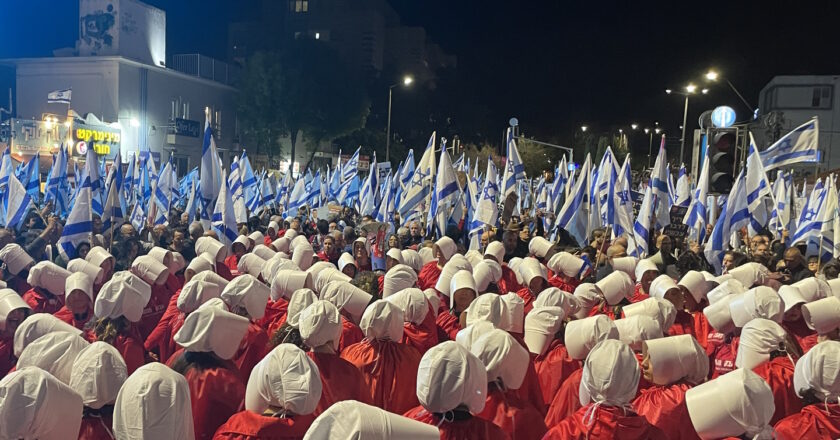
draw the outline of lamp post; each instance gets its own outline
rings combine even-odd
[[[733,91],[740,99],[750,112],[754,111],[755,108],[750,105],[750,104],[728,79],[721,76],[720,73],[714,70],[709,70],[704,76],[707,81],[714,82],[720,79],[726,82]]]
[[[654,129],[646,128],[644,130],[645,134],[649,134],[649,145],[648,164],[648,168],[652,167],[651,163],[652,151],[652,141],[654,133],[659,134],[662,128],[658,127],[658,122],[655,123],[656,127]]]
[[[680,92],[670,89],[666,89],[666,94],[676,94],[685,96],[684,105],[684,111],[682,127],[682,131],[680,147],[680,154],[678,163],[682,163],[685,143],[685,135],[687,123],[687,116],[689,96],[697,93],[698,87],[694,84],[688,84],[685,88],[685,92]],[[703,94],[707,94],[709,90],[706,87],[699,91]]]
[[[400,84],[396,83],[389,86],[388,111],[387,119],[386,138],[386,161],[390,161],[390,135],[391,121],[392,99],[392,93],[394,88]],[[410,86],[413,82],[413,77],[407,74],[402,81],[402,85],[406,87]]]

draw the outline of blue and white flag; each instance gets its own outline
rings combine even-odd
[[[360,192],[361,201],[359,214],[363,216],[368,215],[373,215],[377,205],[376,200],[376,194],[378,190],[378,174],[376,168],[376,158],[374,152],[374,159]]]
[[[559,213],[555,227],[563,228],[571,234],[579,244],[586,244],[591,228],[589,224],[589,220],[591,207],[589,202],[590,198],[592,171],[591,157],[588,153],[574,186]]]
[[[598,175],[595,187],[595,194],[599,207],[600,224],[605,225],[613,225],[616,223],[615,216],[615,201],[614,197],[615,191],[615,185],[618,178],[618,166],[614,154],[608,145],[598,169]]]
[[[39,161],[40,154],[35,154],[26,164],[23,170],[21,183],[25,186],[26,192],[36,204],[40,198],[40,159]]]
[[[200,174],[200,181],[201,221],[206,231],[211,228],[211,215],[215,212],[214,207],[221,191],[221,188],[224,183],[223,175],[215,142],[213,137],[211,128],[208,120],[206,120],[203,141]]]
[[[811,193],[806,206],[801,211],[796,231],[791,240],[794,245],[805,243],[808,248],[806,255],[816,255],[816,251],[819,244],[824,219],[831,217],[826,211],[832,201],[827,200],[829,195],[828,186],[833,184],[830,181],[825,184],[818,179]]]
[[[491,158],[488,158],[488,162],[485,181],[477,202],[470,227],[471,249],[478,249],[478,244],[480,241],[480,235],[487,226],[495,227],[498,220],[498,203],[497,199],[499,190],[497,182],[497,169]]]
[[[776,237],[780,237],[785,229],[789,231],[793,230],[793,226],[791,222],[793,218],[790,198],[791,190],[789,182],[782,170],[777,172],[777,177],[773,184],[773,191],[775,202],[775,207],[771,213],[768,228]]]
[[[62,90],[58,90],[48,93],[48,103],[70,104],[72,96],[72,89],[64,89]]]
[[[438,232],[438,236],[444,236],[449,220],[453,213],[453,209],[460,196],[460,189],[458,179],[446,149],[442,147],[438,171],[436,176],[435,195],[436,206],[430,212],[435,228]]]
[[[692,199],[683,221],[693,231],[692,234],[697,236],[697,243],[703,243],[706,237],[707,211],[707,199],[709,188],[709,181],[710,165],[708,149],[707,149],[702,163],[702,167]]]
[[[615,187],[614,198],[615,220],[613,224],[613,232],[616,237],[626,236],[628,240],[628,244],[627,249],[631,250],[636,249],[633,231],[634,229],[634,223],[633,200],[631,194],[632,179],[630,161],[630,156],[628,153],[619,172]]]
[[[246,207],[258,207],[260,204],[259,183],[258,179],[254,173],[248,157],[246,151],[243,151],[242,155],[238,162],[239,168],[239,176],[241,180]]]
[[[657,156],[651,173],[649,186],[652,188],[653,204],[653,217],[655,220],[655,228],[661,229],[670,224],[670,214],[671,200],[668,189],[669,175],[665,146],[665,137],[663,136]]]
[[[102,187],[100,175],[100,165],[97,153],[95,152],[93,148],[88,148],[86,155],[85,166],[85,175],[90,179],[91,191],[91,206],[93,213],[101,217],[103,213],[103,202]]]
[[[248,212],[246,208],[246,201],[243,188],[242,179],[240,172],[239,159],[234,156],[231,166],[231,173],[227,180],[228,180],[228,186],[230,190],[233,203],[233,207],[236,220],[237,223],[247,223],[248,217]]]
[[[689,178],[684,164],[680,165],[679,174],[676,185],[676,199],[675,204],[679,206],[689,206],[691,202],[691,190]]]
[[[306,203],[306,192],[304,179],[299,178],[295,184],[293,189],[291,192],[287,206],[285,215],[293,217],[297,215],[297,211]]]
[[[746,179],[742,168],[723,206],[722,211],[715,225],[704,251],[707,261],[714,266],[716,273],[720,274],[724,253],[730,248],[733,237],[737,237],[739,229],[747,225],[749,221],[749,214],[746,196]]]
[[[90,240],[93,228],[91,201],[91,186],[89,178],[85,178],[80,186],[80,190],[75,200],[62,232],[62,234],[57,243],[58,249],[61,255],[68,261],[78,257],[77,249],[80,244],[84,242],[90,244]]]
[[[835,183],[834,175],[830,175],[832,176],[827,180],[825,201],[819,214],[820,229],[818,239],[813,243],[809,243],[806,256],[817,255],[822,263],[826,263],[840,254],[840,215],[838,203],[838,193]]]
[[[402,196],[398,210],[403,224],[408,224],[412,221],[420,219],[424,210],[429,208],[426,203],[428,197],[431,193],[432,187],[435,181],[436,163],[436,159],[434,151],[436,132],[433,132],[430,138],[425,151],[414,173]]]
[[[0,157],[0,192],[4,191],[8,184],[9,178],[14,172],[14,168],[10,154],[10,148],[6,148],[3,153]]]
[[[342,171],[342,183],[346,182],[352,179],[358,175],[359,158],[360,152],[361,147],[359,147],[347,162],[343,164]]]
[[[517,148],[512,129],[508,127],[507,136],[507,154],[504,173],[503,175],[501,193],[503,199],[516,191],[517,181],[525,179],[525,172],[523,163]]]
[[[385,191],[384,191],[381,203],[375,214],[376,221],[386,223],[393,227],[395,210],[396,186],[400,185],[399,179],[400,177],[399,173],[395,174],[392,179],[390,172],[386,179]]]
[[[216,232],[220,241],[227,247],[231,246],[238,236],[238,231],[231,195],[223,172],[221,191],[215,206],[212,218],[212,230]]]
[[[154,224],[168,224],[170,210],[173,205],[172,201],[175,187],[177,189],[177,181],[172,173],[173,164],[171,156],[161,172],[156,185],[154,195],[156,209],[154,219]]]
[[[761,160],[765,167],[765,171],[769,171],[784,166],[802,163],[814,163],[818,162],[818,139],[819,135],[818,118],[814,118],[791,131],[765,150],[760,153]]]
[[[193,179],[189,190],[187,194],[187,201],[184,210],[184,212],[188,214],[189,220],[190,223],[195,220],[200,196],[199,181],[198,179]]]
[[[636,220],[633,227],[633,238],[636,246],[631,250],[630,255],[640,258],[644,258],[648,256],[649,252],[649,243],[650,235],[653,229],[653,207],[655,202],[652,189],[649,185],[645,190],[643,200]]]
[[[116,229],[120,227],[124,220],[126,212],[126,202],[124,197],[123,184],[123,178],[121,166],[121,154],[118,152],[110,169],[106,180],[105,191],[105,197],[102,220],[103,224],[103,233],[107,234],[112,228]]]
[[[3,210],[5,213],[5,217],[0,225],[10,229],[19,229],[26,217],[27,212],[33,207],[32,198],[27,194],[24,186],[14,175],[10,175],[7,184],[7,188],[2,197]]]
[[[53,202],[54,206],[54,210],[60,217],[64,218],[68,213],[70,205],[70,191],[67,174],[68,160],[66,148],[62,145],[57,156],[53,157],[53,163],[48,176],[45,188],[45,202]]]
[[[306,186],[306,203],[310,209],[314,209],[320,207],[321,191],[321,187],[322,181],[321,177],[320,170],[316,170],[316,172],[311,181]]]
[[[402,188],[404,191],[406,189],[408,184],[410,183],[416,167],[414,158],[414,154],[413,149],[410,149],[406,158],[402,163],[402,167],[399,174],[399,181]]]
[[[146,222],[147,217],[142,207],[142,203],[135,203],[129,218],[129,221],[136,230],[141,231]]]
[[[750,235],[755,235],[762,231],[767,224],[769,217],[769,212],[775,204],[772,200],[773,195],[771,189],[767,176],[759,155],[751,131],[749,135],[750,142],[748,155],[746,163],[746,193],[748,206],[750,217],[748,228]]]

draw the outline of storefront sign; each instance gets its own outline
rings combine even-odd
[[[119,130],[106,126],[92,126],[77,122],[74,122],[72,129],[73,144],[78,148],[73,149],[75,154],[81,155],[86,153],[87,149],[91,149],[99,155],[104,156],[113,156],[119,151],[121,136]],[[85,153],[80,152],[83,148]],[[80,144],[83,140],[84,145]]]
[[[199,121],[187,120],[188,119],[175,118],[175,134],[184,136],[195,137],[197,138],[201,136],[201,125]]]

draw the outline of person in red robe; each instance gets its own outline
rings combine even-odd
[[[239,235],[231,246],[231,255],[227,256],[224,261],[224,265],[232,272],[238,272],[238,267],[239,261],[247,251],[248,244],[249,240],[247,236]]]
[[[138,325],[138,330],[142,341],[144,341],[157,325],[164,314],[173,294],[166,285],[166,281],[169,276],[169,271],[167,266],[150,255],[144,255],[136,258],[131,266],[131,272],[140,278],[151,287],[151,296],[144,308],[142,317]]]
[[[533,303],[542,291],[550,287],[548,281],[545,267],[534,258],[529,257],[524,259],[518,268],[526,286],[515,293],[522,298],[524,302],[524,313],[527,315],[533,307]]]
[[[256,322],[264,316],[267,303],[270,296],[270,288],[249,274],[242,274],[227,284],[219,296],[225,303],[231,312],[250,320],[246,335],[241,342],[238,350],[232,359],[239,369],[243,377],[250,377],[251,370],[264,356],[268,350],[269,335]]]
[[[339,344],[339,353],[343,353],[346,348],[363,340],[365,336],[363,332],[357,324],[361,321],[361,317],[373,298],[370,294],[354,286],[348,282],[340,281],[342,282],[329,282],[320,292],[320,298],[330,302],[338,308],[342,316],[342,332]]]
[[[302,340],[311,350],[306,354],[317,366],[322,385],[321,397],[313,414],[316,416],[322,413],[335,403],[346,400],[354,400],[366,403],[371,403],[370,389],[366,385],[364,378],[361,372],[355,365],[340,357],[337,351],[342,329],[341,325],[342,319],[338,309],[331,303],[319,299],[301,311],[298,318],[298,324]]]
[[[561,421],[549,430],[543,439],[604,439],[665,439],[669,438],[658,428],[647,421],[644,417],[634,413],[630,406],[631,401],[636,394],[640,375],[640,369],[636,357],[630,347],[620,341],[608,339],[600,342],[592,349],[583,365],[583,376],[580,387],[580,399],[583,406],[571,416]]]
[[[840,396],[840,377],[837,373],[836,362],[840,355],[840,342],[834,341],[825,341],[820,343],[797,361],[795,368],[795,385],[797,394],[802,398],[803,408],[797,413],[792,414],[777,422],[774,427],[778,438],[827,440],[840,438],[840,405],[837,400]]]
[[[177,344],[183,348],[179,355],[172,358],[168,363],[171,368],[186,377],[190,390],[190,399],[196,439],[211,439],[219,426],[239,410],[245,396],[245,384],[242,376],[236,365],[229,360],[236,352],[250,325],[249,319],[228,312],[224,303],[217,298],[206,303],[187,316],[183,325],[174,338]]]
[[[369,389],[373,404],[388,411],[400,414],[419,404],[415,393],[417,370],[421,356],[415,348],[399,342],[402,338],[403,328],[402,311],[395,305],[382,299],[370,305],[364,313],[360,325],[366,337],[363,341],[348,347],[341,353],[341,357],[354,365],[360,370]]]
[[[451,238],[447,237],[443,237],[436,241],[433,248],[433,253],[435,260],[431,261],[423,266],[418,275],[417,287],[423,290],[430,288],[435,288],[444,266],[455,254],[457,250],[457,246]]]
[[[570,358],[562,339],[563,324],[566,315],[562,308],[555,306],[536,307],[525,318],[524,331],[524,341],[529,351],[534,355],[534,366],[542,393],[542,402],[547,409],[561,385],[573,372],[581,368],[580,362]]]
[[[0,289],[0,376],[4,375],[12,369],[16,364],[17,358],[14,353],[14,339],[15,333],[19,325],[31,314],[31,310],[28,304],[22,300],[18,293],[10,289]]]
[[[591,317],[570,321],[566,326],[564,334],[565,345],[570,358],[582,362],[587,356],[592,348],[599,342],[606,339],[618,339],[619,335],[613,320],[603,315],[598,315]],[[562,384],[554,396],[545,417],[545,425],[550,428],[566,418],[572,416],[581,406],[579,392],[582,376],[582,369],[577,369],[570,374]]]
[[[79,395],[53,375],[37,367],[23,368],[8,375],[3,380],[3,398],[0,404],[0,437],[7,439],[29,439],[74,438],[81,425],[83,405]]]
[[[31,308],[33,313],[46,313],[53,314],[59,311],[64,305],[65,282],[71,273],[65,269],[60,267],[53,263],[48,261],[41,261],[33,266],[29,271],[27,283],[33,287],[22,295],[23,299]]]
[[[486,371],[488,384],[484,408],[474,415],[491,422],[500,428],[512,438],[540,438],[546,431],[542,415],[531,402],[520,399],[514,391],[522,386],[530,359],[528,352],[511,336],[503,330],[493,329],[478,337],[470,346],[470,352],[483,363]]]
[[[691,425],[684,422],[688,419],[688,411],[685,402],[685,392],[695,385],[704,382],[708,374],[709,364],[705,351],[691,335],[681,335],[657,339],[653,339],[642,342],[642,372],[644,379],[652,385],[640,391],[632,404],[634,412],[646,418],[648,422],[661,430],[668,438],[691,439],[699,438]]]
[[[446,291],[453,296],[450,308],[438,314],[436,318],[436,325],[438,333],[438,340],[455,340],[458,333],[462,329],[461,321],[467,322],[465,313],[477,296],[475,281],[471,273],[467,270],[459,270],[451,276]],[[454,260],[451,264],[458,264]],[[449,268],[445,271],[449,272]]]
[[[263,243],[266,246],[270,246],[274,240],[278,239],[278,233],[281,228],[278,222],[274,221],[270,221],[264,236]]]
[[[71,325],[80,330],[84,330],[94,314],[93,307],[94,294],[93,289],[94,280],[84,272],[72,273],[65,281],[65,305],[53,315],[57,318]],[[92,332],[84,337],[89,340],[93,339]]]
[[[481,411],[485,405],[485,397],[487,390],[486,372],[483,363],[466,349],[453,341],[446,341],[432,348],[423,356],[418,372],[418,398],[423,404],[406,412],[404,416],[439,428],[441,440],[480,439],[510,439],[507,433],[490,421],[473,415]],[[439,378],[453,378],[452,381],[443,381]]]
[[[415,348],[422,354],[439,343],[435,316],[425,294],[417,288],[409,288],[400,291],[386,298],[386,300],[398,306],[404,313],[404,328],[402,342]]]
[[[778,292],[784,303],[784,313],[783,320],[781,324],[787,333],[794,337],[802,353],[806,353],[817,344],[819,335],[811,328],[806,324],[802,311],[802,306],[807,302],[803,296],[800,289],[794,286],[781,286]],[[817,283],[816,279],[814,279],[813,283]]]
[[[142,319],[143,309],[151,296],[151,287],[140,278],[128,271],[122,271],[114,274],[111,280],[105,283],[97,296],[94,309],[97,319],[94,329],[96,340],[106,342],[114,346],[122,355],[127,367],[129,375],[145,363],[146,359],[143,340],[137,329],[137,323]]]
[[[219,427],[213,439],[260,440],[289,439],[302,439],[315,418],[314,412],[322,394],[322,385],[316,364],[299,348],[291,344],[284,343],[277,346],[262,360],[254,367],[254,374],[249,378],[244,402],[245,410],[237,413]]]
[[[128,438],[186,440],[195,439],[189,386],[185,377],[161,363],[154,362],[143,366],[134,373],[129,375],[119,393],[114,407],[113,426],[114,436],[119,439]]]
[[[114,405],[120,388],[128,376],[126,365],[118,351],[110,345],[103,342],[94,342],[77,355],[73,365],[69,386],[81,396],[84,408],[79,436],[79,440],[99,440],[112,438],[112,420]]]
[[[15,243],[9,243],[0,249],[0,262],[3,263],[0,267],[0,281],[4,282],[7,288],[11,289],[21,295],[33,288],[27,281],[29,275],[29,271],[35,263],[31,256],[19,245]]]

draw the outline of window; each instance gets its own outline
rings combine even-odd
[[[216,138],[221,139],[222,135],[222,129],[221,110],[215,110],[214,115],[214,130]]]
[[[765,100],[768,112],[774,110],[817,109],[827,110],[832,108],[833,90],[833,85],[779,85],[769,89],[765,93]]]
[[[304,13],[308,12],[308,6],[309,0],[289,0],[289,6],[290,12],[299,13]]]

